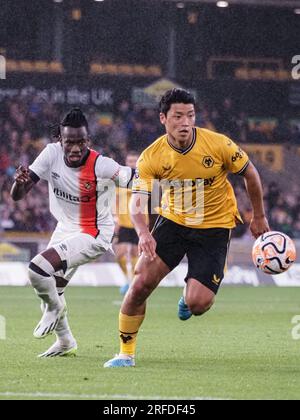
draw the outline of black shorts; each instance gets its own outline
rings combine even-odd
[[[134,228],[130,228],[120,227],[118,237],[118,243],[128,243],[136,245],[138,245],[139,239]]]
[[[156,253],[172,271],[178,265],[186,254],[188,261],[188,273],[185,281],[193,277],[216,294],[223,279],[230,239],[231,230],[224,228],[194,229],[180,225],[160,216],[154,228],[152,233],[157,243]]]

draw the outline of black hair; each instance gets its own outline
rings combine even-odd
[[[168,90],[162,97],[159,103],[159,108],[160,112],[166,115],[170,109],[172,104],[182,103],[185,104],[191,104],[196,105],[195,97],[189,92],[183,89],[177,88],[173,88],[175,89],[169,90]]]
[[[88,124],[87,120],[85,116],[80,108],[72,108],[69,113],[65,115],[65,116],[61,122],[60,125],[64,127],[68,127],[67,126],[75,128],[83,127],[84,126],[88,131]]]
[[[80,108],[72,108],[65,116],[61,122],[57,124],[51,125],[50,128],[51,136],[56,140],[61,140],[61,126],[63,127],[70,126],[68,127],[78,128],[84,126],[88,131],[88,123],[86,118]]]
[[[50,126],[50,130],[52,138],[56,141],[61,139],[60,126],[59,124],[54,124]]]

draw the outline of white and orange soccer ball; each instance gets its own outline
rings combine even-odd
[[[283,233],[275,231],[270,231],[260,236],[254,243],[252,251],[252,257],[254,265],[265,273],[268,274],[274,275],[282,273],[289,269],[296,259],[296,249],[294,243],[290,237]]]

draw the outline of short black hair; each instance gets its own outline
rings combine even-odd
[[[68,127],[79,128],[84,126],[88,131],[88,124],[87,120],[85,116],[80,108],[72,108],[65,116],[61,122],[60,125],[64,127]]]
[[[162,97],[159,103],[159,108],[160,112],[166,115],[170,109],[172,104],[182,103],[185,104],[191,104],[196,105],[195,97],[189,92],[183,89],[178,88],[174,88],[172,89],[167,91]]]

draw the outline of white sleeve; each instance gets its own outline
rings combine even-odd
[[[53,153],[51,153],[51,148],[49,144],[38,156],[34,161],[29,167],[29,169],[33,172],[41,179],[49,181],[50,168],[53,157]]]
[[[116,181],[116,185],[122,188],[128,188],[129,184],[133,177],[133,174],[136,172],[129,167],[125,166],[120,166],[120,171],[118,177]]]
[[[104,179],[108,179],[114,181],[116,185],[122,187],[126,188],[131,180],[132,176],[132,172],[131,168],[124,166],[119,165],[117,162],[110,158],[105,157],[97,160],[96,173],[97,177]]]

